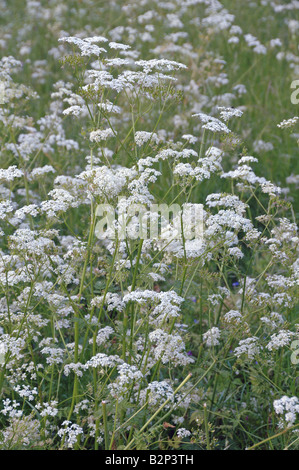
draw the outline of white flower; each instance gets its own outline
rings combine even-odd
[[[299,415],[299,401],[298,397],[294,396],[292,397],[284,396],[278,400],[274,400],[273,405],[276,414],[281,415],[285,415],[281,417],[279,423],[279,427],[282,428],[286,427],[290,427],[295,424],[296,420]]]
[[[120,50],[126,50],[131,48],[131,46],[119,43],[114,42],[110,42],[109,45],[109,46],[111,49]]]
[[[106,326],[98,331],[97,335],[96,340],[97,345],[99,346],[105,343],[106,343],[109,338],[114,332],[113,328]]]
[[[188,430],[184,428],[179,428],[177,431],[177,435],[179,438],[183,438],[191,436],[191,432]]]
[[[239,346],[235,348],[234,352],[235,354],[238,358],[242,355],[246,355],[250,360],[254,359],[256,355],[260,353],[261,348],[258,343],[258,338],[256,337],[249,337],[249,338],[242,340],[239,342]]]
[[[220,110],[220,115],[222,119],[226,122],[227,121],[232,117],[240,117],[244,114],[243,113],[240,109],[234,108],[218,107],[219,112]]]
[[[31,178],[34,179],[38,178],[45,175],[47,173],[54,173],[57,171],[50,165],[44,165],[46,166],[35,168],[33,169],[30,175]]]
[[[161,329],[157,329],[149,334],[149,338],[151,342],[155,345],[153,352],[154,356],[156,360],[160,360],[164,364],[170,363],[176,365],[186,365],[190,363],[194,362],[194,359],[188,356],[185,350],[185,344],[181,336],[177,334],[168,334]]]
[[[69,448],[73,448],[73,447],[77,441],[78,436],[83,434],[83,430],[79,425],[75,424],[73,424],[69,421],[63,421],[61,425],[62,427],[57,431],[58,436],[62,438],[66,438],[63,444]]]
[[[230,130],[223,122],[216,118],[203,113],[197,113],[199,114],[194,114],[193,117],[199,117],[200,121],[204,123],[202,127],[204,129],[210,130],[211,131],[215,133],[223,133],[228,134],[231,132]]]
[[[139,147],[150,140],[154,141],[154,142],[158,143],[159,141],[158,137],[156,133],[154,133],[143,131],[137,131],[134,136],[136,145]]]
[[[221,334],[220,336],[220,331],[218,327],[213,327],[205,333],[203,335],[203,340],[206,344],[209,347],[216,346],[220,344],[219,341]]]
[[[0,181],[12,182],[15,178],[21,178],[23,175],[24,174],[22,170],[18,169],[16,165],[10,167],[6,169],[0,169]]]
[[[285,128],[289,128],[295,126],[296,122],[297,123],[299,119],[299,117],[297,116],[294,117],[287,120],[284,120],[277,125],[277,127],[284,129]]]
[[[291,341],[295,334],[295,333],[292,332],[287,330],[281,330],[278,334],[274,334],[271,336],[271,340],[266,346],[267,349],[271,351],[274,350],[278,349],[281,347],[288,345]]]
[[[224,320],[229,323],[239,324],[242,320],[242,316],[240,312],[235,310],[229,310],[224,316]]]
[[[61,42],[66,42],[70,44],[73,44],[79,48],[82,56],[87,56],[96,55],[98,56],[108,51],[105,49],[94,44],[96,42],[106,42],[107,40],[101,36],[97,36],[90,38],[81,39],[76,37],[70,37],[63,37],[58,40]]]
[[[100,142],[106,140],[110,137],[112,137],[115,135],[112,129],[110,128],[106,128],[108,129],[100,130],[101,129],[93,131],[90,134],[90,141],[93,142],[99,143]]]

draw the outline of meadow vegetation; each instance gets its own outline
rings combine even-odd
[[[298,169],[299,109],[298,1],[268,0],[245,1],[231,0],[115,0],[111,1],[81,0],[0,0],[0,449],[153,450],[299,449],[299,404],[298,381],[299,346],[298,289]],[[166,221],[159,213],[159,205],[180,207],[180,212]],[[109,225],[102,208],[114,208],[117,218]],[[158,236],[147,233],[151,221],[159,226]],[[188,216],[199,208],[200,220]],[[122,230],[121,214],[126,218],[126,231]],[[143,206],[145,219],[135,210]]]

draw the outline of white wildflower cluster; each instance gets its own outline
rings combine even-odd
[[[254,358],[259,355],[262,348],[259,344],[259,340],[257,337],[253,336],[240,341],[239,346],[235,348],[234,353],[238,358],[241,357],[246,357],[250,360],[256,359]]]
[[[177,431],[177,436],[180,438],[186,438],[191,436],[191,432],[188,430],[184,428],[179,428]]]
[[[100,296],[94,297],[91,301],[91,306],[101,308],[104,304],[107,308],[108,312],[115,310],[119,312],[121,312],[123,309],[125,305],[124,301],[120,296],[120,295],[108,292],[105,296]]]
[[[203,339],[203,340],[208,347],[211,347],[216,346],[220,344],[219,340],[221,335],[218,327],[212,327],[212,328],[205,333],[204,332]]]
[[[23,171],[17,168],[18,167],[14,165],[6,169],[0,169],[0,181],[11,182],[15,180],[13,179],[20,178],[23,176]]]
[[[13,417],[9,419],[9,424],[2,433],[0,439],[0,443],[3,450],[9,450],[14,447],[18,448],[30,449],[30,446],[35,446],[41,443],[41,436],[40,431],[41,426],[39,420],[33,418],[33,414],[29,414],[31,415],[18,417]]]
[[[47,347],[42,348],[40,352],[48,357],[46,357],[46,362],[49,364],[60,364],[64,362],[64,361],[63,357],[65,353],[64,349],[60,348],[55,348],[47,346]]]
[[[85,399],[76,404],[74,411],[75,414],[77,414],[81,411],[88,410],[90,405],[90,401],[87,399]]]
[[[280,417],[279,424],[280,428],[290,427],[294,425],[299,415],[299,399],[295,396],[292,397],[284,396],[279,399],[273,401],[273,406],[276,414]]]
[[[148,402],[151,407],[159,406],[168,399],[170,404],[174,404],[175,398],[174,391],[170,383],[166,381],[154,381],[149,383],[148,387],[142,391],[141,398],[146,399],[147,397]],[[170,407],[169,403],[166,407]]]
[[[299,119],[298,115],[297,117],[296,115],[295,117],[285,120],[284,119],[281,123],[277,124],[277,127],[281,128],[281,129],[294,127],[298,121]]]
[[[127,169],[123,168],[118,168],[112,169],[105,166],[94,168],[80,173],[79,178],[87,182],[88,186],[88,190],[90,194],[101,197],[104,200],[109,200],[118,196],[127,184],[128,181],[132,178],[134,174]]]
[[[165,323],[165,321],[170,319],[180,317],[180,309],[182,302],[185,300],[174,291],[160,292],[156,292],[148,290],[143,291],[134,291],[125,295],[122,301],[126,304],[129,302],[135,302],[141,305],[152,305],[150,316],[150,320],[153,325],[159,325]]]
[[[198,117],[203,124],[202,127],[203,129],[208,130],[214,133],[221,133],[228,134],[231,132],[229,128],[220,120],[219,119],[209,115],[202,113],[197,113],[199,114],[194,114],[193,117]],[[227,117],[227,114],[224,116]]]
[[[35,386],[32,390],[28,385],[21,385],[23,386],[17,385],[14,387],[15,393],[16,391],[18,395],[23,398],[26,397],[27,400],[28,398],[28,401],[33,401],[38,393],[37,389]]]
[[[81,377],[83,376],[83,372],[88,368],[87,366],[80,363],[81,362],[77,362],[75,363],[70,363],[65,365],[63,369],[63,372],[66,377],[67,377],[72,373],[74,373],[77,377]]]
[[[266,325],[268,326],[273,330],[279,328],[284,322],[283,316],[280,314],[276,312],[271,312],[270,315],[261,317],[261,321]]]
[[[182,365],[186,365],[194,362],[194,359],[188,356],[185,350],[185,344],[182,338],[179,334],[168,334],[161,329],[157,329],[149,334],[149,339],[155,346],[153,353],[156,360],[160,360],[164,364]]]
[[[72,44],[79,48],[82,56],[100,55],[101,54],[107,50],[103,48],[98,46],[97,43],[107,42],[108,40],[106,38],[99,36],[93,36],[95,37],[81,39],[76,37],[68,36],[70,37],[63,37],[58,40],[62,42],[68,42],[66,43]]]
[[[182,134],[182,139],[186,140],[189,144],[195,144],[198,140],[199,139],[195,136],[191,134],[184,134],[183,136]]]
[[[251,47],[254,52],[258,54],[263,54],[264,56],[267,52],[267,49],[256,37],[251,34],[246,34],[245,33],[244,38],[249,47]]]
[[[240,117],[244,114],[243,113],[240,109],[232,108],[226,108],[222,106],[217,108],[220,112],[220,115],[222,119],[226,122],[233,117]]]
[[[103,353],[98,353],[86,362],[86,364],[81,366],[83,369],[92,368],[98,368],[100,367],[102,369],[114,367],[121,363],[122,365],[123,361],[119,356],[115,355],[107,355]]]
[[[198,158],[197,166],[193,166],[189,163],[181,163],[177,164],[174,170],[174,175],[179,175],[182,179],[183,177],[194,178],[198,181],[202,181],[211,177],[212,173],[219,172],[222,168],[221,163],[223,154],[221,150],[215,147],[210,147],[206,152],[204,158]]]
[[[237,325],[241,323],[242,321],[242,315],[239,311],[233,310],[231,310],[224,314],[224,321],[231,324],[235,324]]]
[[[48,402],[38,403],[35,406],[35,407],[38,411],[40,415],[40,416],[45,417],[51,416],[54,417],[58,414],[58,407],[57,409],[58,402],[54,400],[49,403]]]
[[[16,400],[11,400],[8,398],[4,400],[2,400],[3,407],[0,411],[4,416],[7,416],[11,418],[19,418],[23,415],[23,411],[21,409],[17,409],[21,406]]]
[[[223,173],[221,176],[223,178],[228,178],[232,179],[241,180],[244,184],[248,184],[253,185],[257,184],[261,185],[270,183],[263,177],[257,176],[249,164],[250,163],[258,162],[256,158],[251,156],[243,156],[238,162],[237,168],[228,172]],[[243,185],[239,187],[244,187]]]
[[[64,189],[54,189],[48,193],[51,198],[53,198],[46,201],[42,201],[41,206],[41,210],[46,214],[48,218],[54,218],[60,213],[66,212],[69,208],[73,207],[78,207],[79,203],[76,197],[75,197],[68,191]]]
[[[217,214],[209,216],[206,221],[207,228],[206,235],[213,235],[217,233],[223,232],[225,228],[234,229],[232,230],[247,232],[253,229],[253,226],[251,221],[233,210],[229,209],[225,210],[220,209]],[[233,244],[234,238],[232,233],[227,235],[229,244]]]
[[[185,159],[193,156],[198,158],[198,154],[195,150],[191,149],[187,149],[187,148],[180,151],[170,148],[168,149],[164,149],[160,151],[153,157],[141,158],[138,162],[138,166],[141,171],[142,171],[144,167],[150,167],[154,165],[156,163],[160,161],[169,160],[171,157],[175,160]]]
[[[234,209],[236,213],[240,214],[240,215],[244,213],[248,205],[244,203],[240,200],[238,196],[236,196],[228,194],[213,193],[209,195],[208,195],[206,199],[206,203],[208,207],[227,207],[232,208]]]
[[[134,136],[135,140],[137,146],[140,147],[145,143],[149,142],[150,141],[154,142],[157,144],[159,143],[159,139],[156,133],[154,133],[143,131],[136,131]]]
[[[33,169],[30,175],[31,180],[32,179],[35,179],[43,177],[45,174],[50,173],[55,173],[56,171],[53,167],[52,165],[45,165],[42,167],[38,167]]]
[[[141,381],[143,377],[143,375],[139,369],[135,366],[124,363],[117,366],[118,375],[114,382],[109,384],[108,388],[112,396],[120,401],[125,397],[129,387],[133,383],[137,383]]]
[[[98,331],[97,335],[96,340],[97,345],[99,346],[106,343],[109,338],[114,332],[113,328],[106,326]]]
[[[64,440],[64,445],[68,448],[72,449],[76,443],[78,438],[78,437],[83,435],[83,429],[78,425],[67,420],[62,422],[61,427],[58,431],[57,433],[60,438]]]
[[[272,334],[270,342],[266,345],[267,349],[271,351],[276,350],[284,346],[287,346],[295,335],[295,333],[287,330],[282,329],[279,333],[275,334]]]
[[[99,129],[91,132],[90,135],[90,141],[93,142],[99,143],[99,142],[107,140],[109,137],[113,137],[114,136],[114,132],[113,131],[111,128],[106,128],[108,129],[101,130]]]

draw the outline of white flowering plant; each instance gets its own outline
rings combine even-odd
[[[12,23],[13,7],[5,8],[5,34],[0,33],[0,46],[6,53],[0,60],[0,80],[6,87],[0,111],[1,166],[0,171],[0,308],[0,449],[132,450],[298,448],[298,387],[292,346],[299,336],[298,303],[298,229],[296,221],[298,176],[295,171],[298,117],[287,117],[273,105],[269,112],[271,125],[263,121],[269,92],[279,86],[274,77],[264,103],[256,103],[247,61],[262,75],[266,56],[276,72],[278,62],[287,63],[289,76],[299,66],[294,52],[294,35],[299,26],[289,16],[299,7],[295,1],[284,5],[266,1],[257,2],[259,11],[267,11],[271,28],[258,40],[258,31],[245,29],[237,23],[245,21],[214,0],[125,2],[118,0],[99,7],[97,2],[26,1],[22,3],[24,24],[16,35],[19,51],[14,50],[10,28],[18,28],[17,16]],[[283,14],[287,42],[272,37],[275,21]],[[131,208],[128,227],[119,236],[123,213]],[[113,221],[106,227],[103,207],[114,211]],[[264,94],[263,80],[257,79],[255,89]],[[168,219],[160,214],[163,203],[168,209]],[[41,59],[39,47],[45,49],[47,60]],[[156,228],[155,234],[147,229],[152,222]],[[255,16],[249,3],[244,9]],[[140,220],[140,207],[147,218]]]

